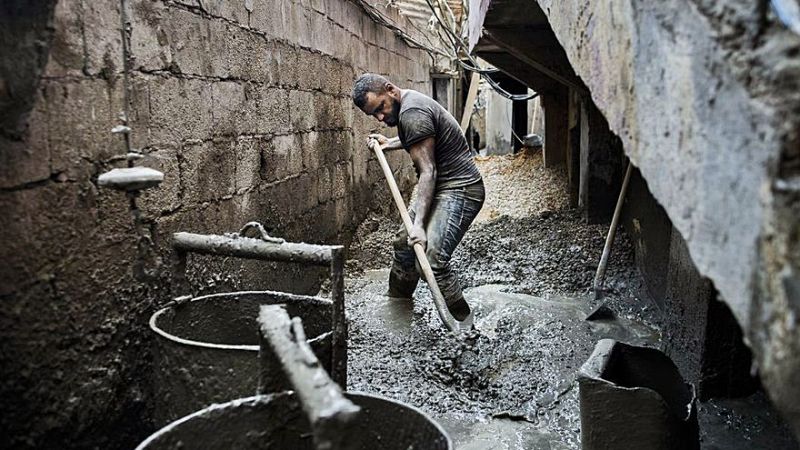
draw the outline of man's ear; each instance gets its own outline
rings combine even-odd
[[[387,82],[384,87],[385,91],[389,93],[392,97],[396,96],[397,92],[397,87],[390,82]]]

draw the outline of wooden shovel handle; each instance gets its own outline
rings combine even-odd
[[[416,256],[425,279],[431,291],[436,309],[440,318],[448,330],[453,331],[465,330],[471,328],[472,316],[468,316],[468,318],[461,322],[457,321],[452,315],[446,305],[446,302],[439,288],[422,244],[416,243],[413,247]],[[407,232],[410,234],[413,224],[407,210],[406,206],[387,161],[380,144],[376,140],[371,140],[369,145],[375,154],[383,171],[393,198],[398,209]]]

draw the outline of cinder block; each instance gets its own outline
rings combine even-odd
[[[353,181],[354,185],[358,185],[368,183],[368,167],[369,159],[371,155],[366,151],[355,148],[352,160],[353,174]]]
[[[156,188],[144,191],[140,197],[139,207],[143,210],[152,213],[162,213],[175,210],[182,204],[182,198],[178,150],[174,148],[161,148],[157,149],[152,149],[145,158],[136,163],[138,165],[155,169],[164,173],[164,181]]]
[[[298,73],[302,68],[299,63],[300,56],[299,54],[300,50],[282,43],[276,42],[274,55],[279,84],[283,87],[298,87]]]
[[[354,65],[358,65],[359,61],[363,60],[366,61],[366,47],[359,37],[342,28],[341,30],[343,42],[350,42],[350,43],[340,56],[338,53],[336,56]]]
[[[132,9],[130,18],[131,24],[131,52],[134,58],[133,67],[145,70],[156,70],[168,68],[173,61],[172,48],[170,41],[172,32],[170,17],[174,18],[163,2],[140,2],[141,7]]]
[[[352,168],[349,162],[343,162],[334,166],[333,171],[333,194],[334,198],[339,199],[345,197],[352,186]]]
[[[362,24],[367,22],[372,23],[370,19],[365,18],[364,14],[360,7],[349,1],[342,2],[343,10],[342,9],[343,15],[341,25],[346,29],[355,34],[360,34],[362,28]]]
[[[341,73],[343,69],[341,65],[332,57],[324,56],[326,57],[320,57],[320,65],[321,71],[318,78],[319,80],[319,88],[324,92],[333,95],[338,95],[340,92],[340,85]]]
[[[49,170],[53,173],[61,173],[69,179],[87,179],[95,170],[88,161],[98,161],[123,152],[121,137],[110,134],[110,130],[119,123],[118,115],[123,110],[121,84],[116,85],[119,89],[111,90],[105,80],[86,79],[79,82],[50,81],[43,84],[46,94],[46,117],[35,108],[35,115],[29,119],[37,121],[33,126],[38,128],[47,123],[47,137],[50,154]]]
[[[303,170],[303,153],[297,136],[292,134],[275,136],[264,142],[261,153],[261,178],[269,182],[274,182],[299,173]]]
[[[57,2],[53,12],[53,35],[47,63],[44,69],[44,74],[53,77],[71,75],[82,75],[84,64],[84,52],[81,23],[81,6],[79,2]]]
[[[268,200],[271,212],[276,215],[276,219],[282,223],[291,223],[299,214],[301,207],[296,203],[293,190],[296,187],[286,180],[273,184],[266,188],[263,195],[268,196]]]
[[[236,165],[235,191],[239,192],[251,188],[260,182],[261,154],[262,140],[259,138],[241,137],[237,139],[235,147]]]
[[[310,46],[326,55],[333,55],[333,50],[337,44],[333,39],[333,28],[336,26],[323,15],[312,11],[309,15],[310,19],[310,25],[313,31]]]
[[[319,156],[320,164],[326,166],[332,166],[340,162],[348,159],[353,149],[353,141],[352,136],[348,130],[330,130],[318,133]]]
[[[335,222],[338,230],[342,230],[351,224],[352,210],[352,204],[351,197],[348,195],[337,199],[334,201],[335,209]]]
[[[279,0],[253,0],[253,10],[250,16],[250,27],[261,32],[265,33],[267,37],[274,39],[285,37],[285,22],[283,16],[282,5],[283,1]]]
[[[247,122],[256,123],[256,132],[260,134],[271,134],[287,132],[290,128],[290,112],[289,93],[285,90],[277,88],[269,88],[261,86],[255,86],[255,95],[257,103],[257,108],[246,111]]]
[[[50,152],[46,140],[46,133],[31,135],[26,141],[16,141],[10,140],[0,135],[0,147],[4,150],[0,152],[0,188],[10,188],[32,182],[44,180],[50,178]]]
[[[226,58],[229,72],[232,77],[259,82],[272,86],[277,85],[278,79],[276,71],[277,62],[274,57],[275,45],[255,33],[233,27],[232,33],[226,38],[219,39],[227,44],[227,51]]]
[[[231,77],[246,78],[238,74],[232,73],[237,63],[242,64],[240,57],[243,52],[241,47],[246,46],[246,39],[250,33],[237,27],[220,20],[210,20],[208,24],[208,39],[204,46],[205,55],[199,55],[203,63],[200,67],[205,71],[200,74],[225,78]],[[182,52],[174,52],[181,57],[187,55]],[[181,69],[187,65],[181,61],[179,65]]]
[[[123,62],[121,34],[117,31],[120,26],[119,2],[83,2],[82,7],[82,14],[85,49],[85,70],[91,75],[102,74],[111,77],[122,71]]]
[[[319,90],[321,87],[321,80],[324,75],[324,65],[323,56],[317,53],[302,49],[298,49],[297,53],[298,57],[297,65],[298,69],[296,73],[297,75],[296,84],[300,89],[309,90]]]
[[[281,3],[281,8],[284,25],[284,31],[283,38],[290,42],[295,43],[299,42],[300,24],[300,18],[295,12],[295,4],[289,0],[279,0]]]
[[[168,70],[181,73],[222,77],[228,77],[232,63],[239,63],[239,60],[232,57],[232,51],[237,55],[247,54],[247,49],[252,47],[252,43],[247,38],[249,32],[239,27],[218,19],[210,20],[194,12],[175,7],[169,8],[157,7],[161,2],[145,2],[146,6],[135,9],[132,39],[132,51],[136,59],[136,66],[146,70]]]
[[[340,75],[339,80],[339,90],[340,94],[344,95],[351,96],[354,82],[361,73],[357,73],[351,66],[342,65],[340,71],[337,73]],[[352,98],[351,100],[351,104],[355,109],[355,105],[352,104]]]
[[[326,15],[335,23],[343,27],[344,8],[344,4],[348,2],[340,0],[323,0],[325,4]]]
[[[286,94],[278,88],[270,88],[255,84],[242,82],[215,82],[212,87],[213,111],[214,120],[211,132],[215,135],[248,134],[272,134],[286,131],[288,127],[288,119],[286,115]]]
[[[292,194],[292,200],[296,207],[295,213],[299,215],[316,207],[319,203],[318,196],[318,178],[307,173],[303,173],[298,177],[288,180],[289,189]]]
[[[342,127],[352,129],[356,114],[363,115],[363,112],[355,106],[352,102],[352,98],[348,96],[339,98],[339,100],[342,105],[342,109],[344,116],[344,122]]]
[[[333,172],[332,167],[322,167],[316,172],[318,181],[318,199],[320,203],[326,202],[332,198],[333,198],[334,185],[333,178]]]
[[[360,23],[360,27],[356,30],[354,30],[354,33],[359,35],[364,42],[369,45],[374,45],[376,42],[376,29],[377,25],[370,19],[368,18]]]
[[[313,48],[314,40],[313,35],[318,31],[313,28],[311,14],[317,15],[316,14],[306,9],[298,7],[293,8],[293,16],[292,20],[297,20],[297,43],[301,46],[307,48]]]
[[[235,141],[225,140],[205,141],[198,143],[187,143],[182,146],[181,183],[183,190],[183,198],[187,205],[194,205],[213,200],[220,199],[235,192],[235,174],[236,166]]]
[[[314,110],[316,117],[316,129],[334,129],[349,128],[352,123],[352,119],[348,115],[352,113],[352,104],[350,99],[341,97],[336,97],[323,93],[316,93],[314,100]]]
[[[319,168],[319,152],[325,150],[318,147],[318,133],[314,131],[309,132],[298,135],[299,140],[299,144],[302,150],[304,170],[314,172]]]
[[[342,116],[337,100],[335,97],[322,93],[314,93],[314,98],[313,102],[314,108],[313,110],[315,122],[312,126],[314,126],[318,129],[322,130],[326,130],[339,127],[342,122],[343,121],[338,119]]]
[[[208,137],[212,124],[212,102],[211,83],[200,80],[137,76],[137,83],[142,84],[136,88],[139,93],[133,101],[137,116],[137,129],[144,132],[140,127],[146,127],[148,141],[152,144],[178,144],[187,139],[202,139]]]
[[[393,56],[390,52],[383,48],[379,48],[378,55],[378,61],[381,71],[385,71],[385,72],[390,74],[395,73],[397,65],[393,63],[397,62],[391,57]]]
[[[247,125],[242,123],[246,111],[251,110],[255,102],[248,102],[245,96],[245,91],[243,83],[222,81],[223,82],[214,82],[211,86],[211,98],[212,126],[210,130],[210,135],[233,135],[241,128],[247,128]]]
[[[311,130],[317,123],[318,111],[318,107],[315,103],[316,99],[313,92],[301,91],[292,90],[289,94],[289,114],[291,125],[291,129],[295,131],[300,131]]]
[[[248,26],[248,12],[245,7],[245,2],[242,0],[238,1],[230,0],[203,0],[202,4],[205,9],[210,15],[225,18],[233,21],[243,26]]]
[[[371,71],[380,73],[383,70],[380,65],[380,51],[378,47],[374,45],[370,45],[367,51],[368,57],[367,66]]]
[[[168,44],[171,49],[172,61],[170,65],[171,70],[181,73],[224,77],[228,76],[229,56],[228,41],[235,32],[236,27],[219,20],[208,20],[194,13],[170,7],[167,20],[163,25],[168,38]]]

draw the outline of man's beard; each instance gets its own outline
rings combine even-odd
[[[399,117],[400,107],[400,103],[395,100],[391,100],[393,101],[391,114],[384,118],[384,123],[389,126],[397,126]]]

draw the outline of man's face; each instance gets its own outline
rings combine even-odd
[[[396,99],[392,90],[387,90],[378,94],[371,92],[367,93],[366,98],[366,102],[362,110],[365,114],[370,115],[389,126],[396,126],[398,122],[400,109],[400,102]]]

